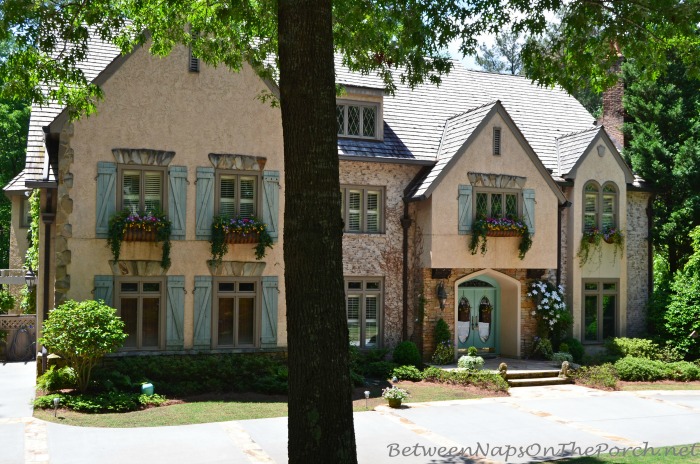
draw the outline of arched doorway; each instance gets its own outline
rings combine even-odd
[[[456,328],[458,355],[466,354],[469,347],[474,346],[482,353],[499,353],[499,328],[501,291],[498,283],[493,279],[483,275],[476,278],[464,281],[457,286],[457,321]]]

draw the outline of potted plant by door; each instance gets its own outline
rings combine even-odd
[[[393,386],[394,387],[383,389],[382,397],[387,399],[388,403],[391,408],[399,408],[401,405],[403,399],[409,397],[408,392],[404,389]]]

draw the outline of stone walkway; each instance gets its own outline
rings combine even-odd
[[[543,461],[577,454],[654,452],[650,447],[691,444],[700,440],[700,391],[607,392],[569,385],[512,389],[509,397],[424,403],[409,403],[399,410],[381,406],[377,410],[354,414],[359,463],[365,464],[402,463],[444,463],[521,462]],[[109,429],[74,427],[45,422],[25,416],[14,417],[0,416],[0,464],[40,463],[69,464],[252,463],[283,463],[287,461],[287,417],[168,427]],[[26,402],[16,409],[10,409],[3,389],[10,387],[7,374],[19,374],[0,365],[0,405],[23,415],[27,413]],[[700,455],[699,443],[696,448],[684,450]],[[26,392],[16,397],[22,404]]]

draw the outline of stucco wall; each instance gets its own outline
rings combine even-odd
[[[419,170],[418,166],[392,164],[342,161],[340,165],[340,183],[348,185],[383,187],[385,194],[385,234],[365,234],[345,233],[343,237],[343,268],[345,276],[378,276],[383,278],[384,285],[383,316],[382,327],[384,347],[392,347],[402,340],[402,270],[403,260],[402,245],[403,235],[400,220],[403,215],[403,190]],[[410,305],[409,322],[412,318],[412,306]],[[409,324],[409,336],[412,331],[412,324]]]
[[[567,250],[566,262],[568,303],[574,317],[573,333],[576,338],[582,339],[582,308],[583,300],[582,279],[619,279],[617,330],[618,335],[625,334],[627,329],[627,265],[628,253],[616,253],[614,245],[602,242],[599,250],[592,251],[587,262],[582,267],[577,254],[579,250],[583,231],[583,188],[588,181],[596,181],[601,187],[607,182],[613,182],[618,190],[618,210],[617,218],[618,228],[628,234],[627,195],[625,173],[612,153],[613,148],[599,137],[591,146],[590,150],[584,154],[576,171],[574,185],[568,192],[572,205],[568,211],[567,240],[570,245]],[[606,144],[604,155],[599,156],[596,146]]]
[[[516,137],[499,114],[495,114],[465,151],[439,182],[431,196],[430,221],[424,219],[426,211],[418,217],[419,223],[427,237],[422,263],[425,268],[557,268],[557,228],[558,200],[554,192]],[[461,184],[469,185],[468,172],[512,175],[526,178],[523,188],[534,189],[536,194],[535,219],[535,230],[532,247],[522,261],[518,257],[519,237],[489,237],[487,241],[487,251],[485,255],[470,253],[468,247],[471,235],[458,235],[458,189]],[[494,126],[501,127],[502,153],[499,157],[492,154],[492,135]]]
[[[627,223],[626,246],[628,286],[627,319],[627,335],[632,337],[645,335],[647,328],[647,303],[649,290],[648,285],[649,270],[648,261],[648,240],[648,223],[647,210],[650,193],[646,192],[627,192]]]
[[[95,239],[96,179],[98,161],[113,161],[112,148],[144,148],[176,152],[170,165],[187,166],[186,240],[172,242],[172,264],[167,275],[185,275],[185,348],[192,347],[194,307],[194,277],[211,275],[206,262],[210,258],[209,241],[195,240],[196,166],[213,167],[207,157],[209,153],[241,154],[266,158],[265,170],[280,170],[279,226],[282,231],[284,203],[283,150],[280,112],[255,98],[268,87],[245,65],[240,73],[232,73],[224,67],[214,68],[202,65],[199,73],[187,72],[188,52],[183,48],[176,48],[168,58],[152,57],[141,47],[103,84],[105,98],[98,105],[96,114],[64,127],[59,152],[59,192],[57,259],[69,278],[64,297],[78,299],[93,298],[93,276],[113,274],[109,262],[112,258],[104,239]],[[264,259],[266,265],[262,275],[279,275],[278,344],[286,345],[286,317],[283,280],[282,233],[279,239]],[[160,245],[124,242],[120,260],[160,260]],[[233,245],[223,261],[254,261],[253,245]]]

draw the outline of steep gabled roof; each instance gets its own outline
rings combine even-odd
[[[581,165],[586,156],[590,156],[593,146],[602,143],[609,148],[612,156],[619,166],[625,176],[625,183],[632,184],[635,182],[636,176],[624,160],[618,150],[614,142],[609,136],[602,125],[595,131],[591,131],[574,134],[563,138],[570,153],[568,163],[575,157],[576,150],[580,150],[573,164],[567,172],[562,169],[565,178],[570,179],[575,179],[578,167]],[[639,181],[644,181],[640,177]]]
[[[19,194],[27,190],[25,186],[25,175],[24,171],[22,171],[14,177],[7,185],[2,188],[6,193],[6,195],[14,195]]]
[[[559,156],[559,165],[557,170],[562,177],[569,173],[579,159],[602,129],[602,126],[599,126],[565,135],[557,138],[557,145]]]

